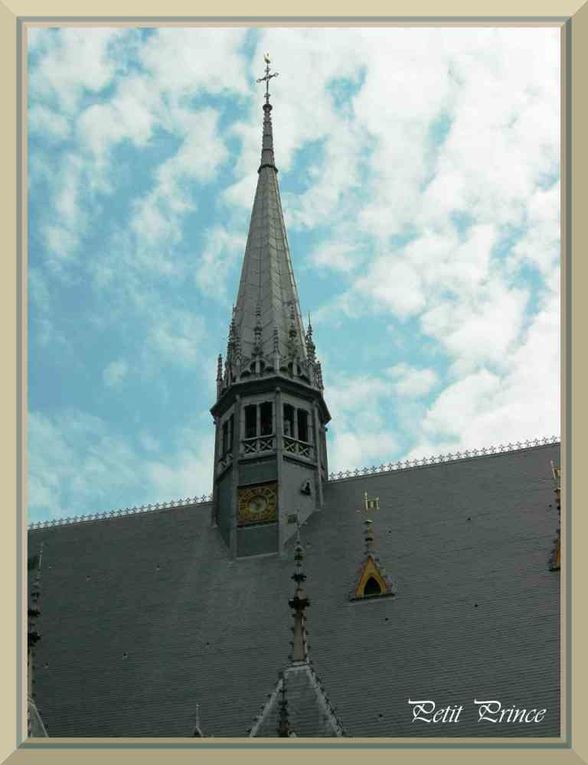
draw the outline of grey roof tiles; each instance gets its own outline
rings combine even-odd
[[[302,526],[307,593],[311,601],[307,624],[312,662],[347,736],[559,736],[559,575],[547,568],[558,518],[547,509],[554,503],[550,459],[558,463],[558,445],[546,446],[328,483],[325,490],[326,507]],[[267,556],[231,561],[216,529],[210,527],[210,507],[206,503],[30,531],[29,555],[35,555],[44,540],[40,635],[35,664],[36,701],[50,736],[192,736],[195,704],[199,704],[202,731],[209,736],[245,736],[288,658],[291,622],[288,603],[291,592],[292,557]],[[357,512],[365,491],[380,497],[380,510],[373,514],[378,556],[395,583],[396,597],[351,602],[349,598],[363,554],[362,514]],[[493,698],[510,705],[547,708],[544,720],[536,725],[476,723],[473,699]],[[460,724],[436,726],[411,721],[408,699],[433,699],[439,704],[465,704]]]

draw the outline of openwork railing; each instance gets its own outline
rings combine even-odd
[[[270,451],[275,448],[275,438],[272,434],[268,436],[258,436],[253,438],[243,439],[241,442],[241,450],[243,455],[256,454],[261,452]]]
[[[352,470],[333,472],[329,474],[329,481],[343,480],[378,473],[385,473],[416,468],[440,463],[457,461],[463,459],[480,457],[507,452],[515,451],[535,446],[558,443],[559,436],[551,436],[538,439],[521,441],[476,449],[455,452],[408,460],[359,468]]]
[[[100,513],[75,516],[31,523],[28,528],[32,530],[92,521],[124,516],[135,515],[139,515],[163,509],[169,509],[196,504],[207,503],[212,501],[212,494],[197,497],[187,498],[152,504],[117,509]]]
[[[219,470],[223,470],[232,462],[233,456],[232,452],[229,451],[220,457],[218,461]]]
[[[304,442],[298,440],[288,436],[284,436],[284,452],[301,456],[311,459],[313,458],[313,448],[311,444]]]

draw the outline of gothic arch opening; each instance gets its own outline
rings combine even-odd
[[[370,576],[365,585],[363,592],[364,596],[377,595],[381,595],[382,591],[380,584],[373,576]]]

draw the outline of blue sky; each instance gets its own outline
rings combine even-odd
[[[332,421],[329,431],[330,468],[336,470],[559,434],[559,31],[555,29],[193,29],[36,29],[29,33],[29,291],[28,482],[29,520],[36,521],[209,493],[211,487],[213,430],[209,409],[214,400],[216,355],[225,350],[228,321],[237,288],[257,174],[261,136],[261,90],[254,80],[263,74],[263,52],[271,50],[279,77],[272,82],[274,133],[282,199],[303,314],[311,313]]]

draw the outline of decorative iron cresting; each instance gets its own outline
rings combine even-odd
[[[329,481],[339,481],[372,474],[393,472],[444,463],[508,452],[516,451],[532,447],[550,444],[559,443],[559,436],[554,436],[538,438],[532,440],[518,441],[514,443],[502,444],[451,453],[400,461],[343,471],[329,473]]]
[[[329,474],[329,481],[339,481],[367,475],[400,471],[442,463],[452,462],[525,449],[538,446],[559,443],[560,437],[556,435],[511,443],[495,445],[481,448],[431,456],[418,459],[400,461],[332,473]],[[137,515],[164,509],[171,509],[189,505],[207,503],[212,501],[212,494],[151,504],[124,508],[99,513],[69,517],[31,523],[28,527],[31,530],[41,529],[124,516]]]
[[[196,497],[181,499],[138,506],[128,507],[99,513],[75,516],[31,523],[28,528],[32,530],[92,521],[124,516],[137,515],[156,511],[164,509],[170,509],[185,506],[212,502],[212,494]]]

